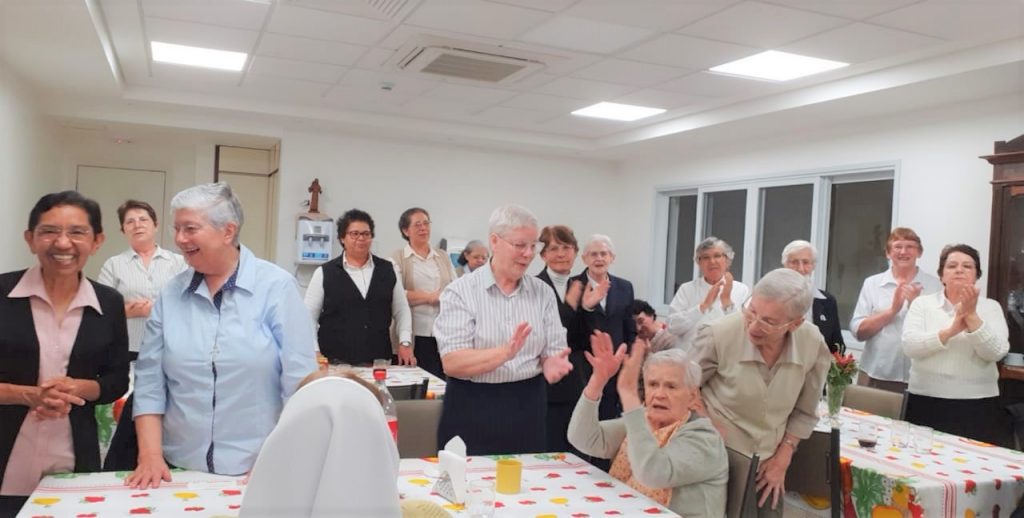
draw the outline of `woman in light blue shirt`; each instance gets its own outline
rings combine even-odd
[[[133,488],[158,487],[161,480],[170,481],[169,465],[217,474],[240,475],[250,471],[261,445],[274,426],[286,400],[296,389],[301,380],[316,369],[313,329],[294,278],[275,265],[255,257],[251,251],[237,242],[243,219],[241,205],[227,184],[217,183],[186,188],[171,201],[176,241],[191,268],[172,279],[158,297],[147,325],[136,368],[134,414],[139,440],[138,468],[124,482]]]

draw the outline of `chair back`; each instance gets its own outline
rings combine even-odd
[[[894,419],[902,420],[905,409],[905,394],[892,392],[876,388],[857,385],[848,385],[844,391],[843,405],[852,408],[877,415]]]
[[[841,516],[842,506],[840,461],[840,432],[838,428],[832,428],[830,432],[814,431],[808,439],[801,441],[786,473],[785,488],[789,491],[793,491],[805,495],[828,500],[831,508],[831,516],[837,518]]]
[[[442,400],[434,400],[421,399],[417,400],[396,400],[399,426],[398,437],[398,449],[400,458],[418,458],[435,456],[437,452],[437,431],[443,404]]]
[[[727,489],[727,518],[757,518],[755,483],[759,460],[757,453],[749,456],[726,447],[728,456],[729,478]]]
[[[429,380],[425,378],[421,383],[411,384],[407,385],[389,386],[387,387],[393,399],[397,401],[402,400],[410,400],[423,399],[426,397]]]

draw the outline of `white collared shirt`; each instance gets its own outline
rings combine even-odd
[[[126,303],[134,300],[145,299],[154,301],[162,288],[174,276],[189,268],[183,256],[157,246],[147,269],[140,255],[131,248],[106,260],[101,269],[97,281],[116,289],[123,297]],[[129,350],[138,352],[144,334],[147,317],[127,318],[127,327],[129,338]]]
[[[902,337],[904,322],[909,304],[904,304],[903,308],[877,333],[865,342],[863,354],[860,361],[860,370],[875,379],[908,383],[911,361],[903,354]],[[884,272],[868,277],[864,282],[850,324],[850,330],[856,337],[857,331],[864,319],[879,311],[890,307],[898,284],[894,277],[891,268]],[[919,267],[912,282],[922,286],[921,295],[930,295],[942,290],[943,286],[937,277],[923,272]]]
[[[401,252],[403,257],[411,258],[411,274],[412,284],[405,289],[417,291],[432,292],[439,290],[441,286],[441,275],[437,263],[438,255],[432,246],[426,258],[420,257],[407,243]],[[433,304],[419,304],[410,307],[412,318],[412,336],[433,336],[433,324],[439,312],[439,305]],[[396,263],[395,267],[397,276],[402,279],[401,265]],[[458,277],[454,271],[454,267],[449,266],[450,270],[450,278],[454,280]],[[450,260],[445,261],[450,264]]]
[[[507,343],[521,322],[530,323],[532,330],[518,354],[493,371],[474,376],[469,380],[478,383],[501,383],[519,381],[536,376],[542,372],[541,358],[555,355],[567,347],[566,332],[561,322],[554,293],[546,283],[532,276],[523,276],[512,293],[506,295],[497,284],[492,271],[492,266],[488,264],[460,278],[448,285],[441,295],[441,310],[434,324],[434,332],[442,358],[448,353],[465,349],[485,349],[499,347]]]
[[[720,297],[716,299],[706,312],[702,313],[700,307],[712,287],[701,275],[697,278],[680,286],[671,303],[668,319],[668,330],[678,337],[678,347],[688,351],[696,338],[698,326],[703,323],[707,323],[737,311],[750,295],[750,289],[741,282],[734,280],[731,296],[733,305],[728,308],[722,308]]]

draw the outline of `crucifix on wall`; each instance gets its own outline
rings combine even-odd
[[[319,196],[322,192],[322,190],[319,183],[318,178],[315,178],[307,191],[311,193],[311,197],[309,205],[309,213],[317,213],[319,212],[318,208]]]

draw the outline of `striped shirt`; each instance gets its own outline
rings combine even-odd
[[[503,293],[495,280],[491,267],[487,265],[457,279],[442,292],[439,314],[434,324],[434,333],[441,356],[463,349],[483,349],[499,347],[507,343],[520,323],[525,321],[531,325],[532,330],[518,354],[493,371],[472,377],[468,381],[480,383],[502,383],[519,381],[536,376],[542,372],[540,358],[554,355],[567,347],[566,331],[561,322],[554,293],[546,283],[532,276],[524,276],[511,294]]]
[[[123,296],[126,303],[140,299],[155,300],[160,291],[169,280],[188,267],[182,256],[157,246],[147,269],[138,253],[131,249],[109,258],[102,267],[97,281],[115,289]],[[129,338],[129,349],[134,352],[138,352],[145,329],[146,317],[127,318],[127,326]]]

